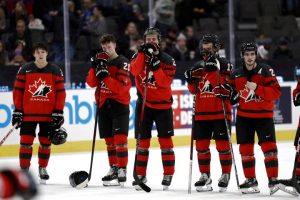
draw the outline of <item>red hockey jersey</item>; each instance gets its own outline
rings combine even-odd
[[[129,91],[132,84],[131,84],[129,68],[129,63],[128,59],[121,55],[118,56],[118,57],[108,62],[108,66],[109,76],[104,79],[101,83],[97,77],[96,78],[96,73],[95,68],[90,68],[87,77],[87,82],[90,87],[96,87],[95,94],[95,98],[97,103],[100,108],[107,98],[116,100],[118,102],[125,105],[129,105],[130,101],[130,95]]]
[[[216,97],[213,91],[214,87],[220,84],[225,84],[229,78],[232,69],[232,65],[224,58],[218,58],[220,65],[220,71],[216,68],[205,67],[201,70],[196,72],[196,74],[192,76],[196,76],[200,79],[196,83],[197,88],[196,89],[196,99],[195,116],[195,120],[209,120],[224,119],[224,113],[222,105],[222,102],[220,98]],[[231,105],[227,98],[224,102],[228,120],[231,120],[232,116],[231,109]],[[191,93],[195,94],[194,88],[194,84],[188,84],[188,88]],[[196,68],[199,65],[203,67],[204,63],[203,61],[200,61],[195,64]]]
[[[154,72],[150,71],[149,67],[145,65],[145,54],[140,52],[134,55],[130,65],[131,67],[131,72],[135,77],[135,81],[138,92],[138,95],[144,98],[144,90],[145,84],[147,85],[146,106],[151,108],[158,109],[167,109],[171,107],[173,102],[172,95],[171,84],[175,75],[176,67],[175,61],[172,57],[162,51],[159,55],[160,63],[160,68]],[[148,76],[146,79],[146,70],[149,70]],[[148,80],[146,84],[146,80]]]
[[[30,62],[30,63],[23,65],[18,72],[14,85],[13,94],[14,105],[16,109],[23,111],[24,116],[22,121],[51,121],[51,115],[54,110],[63,110],[65,102],[66,94],[64,86],[64,79],[63,74],[60,68],[53,64],[48,63],[48,65],[41,69],[36,66],[34,62]]]
[[[293,99],[295,99],[296,95],[296,94],[300,93],[300,77],[298,77],[298,81],[297,86],[293,91]],[[300,117],[299,115],[299,120],[298,127],[300,127]]]
[[[280,86],[277,80],[273,69],[269,66],[264,64],[258,63],[255,69],[248,71],[245,66],[237,69],[233,72],[229,82],[239,93],[240,97],[239,106],[238,105],[237,115],[245,117],[254,118],[273,118],[274,101],[278,99],[281,94]],[[247,81],[254,82],[258,85],[255,91],[249,90],[246,86]]]

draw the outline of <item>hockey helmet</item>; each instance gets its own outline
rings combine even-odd
[[[219,41],[219,39],[217,35],[208,33],[208,34],[203,35],[202,39],[201,40],[201,44],[206,43],[212,43],[214,48],[215,48],[216,53],[219,49],[220,49],[221,45]]]
[[[49,134],[50,140],[52,144],[57,145],[64,144],[66,141],[67,137],[67,133],[65,129],[66,128],[60,127],[59,129],[55,129],[50,132]]]
[[[89,179],[89,174],[87,172],[83,171],[76,171],[72,173],[69,177],[69,181],[71,186],[77,189],[80,189],[86,187],[88,183]]]
[[[242,44],[241,47],[241,56],[244,56],[244,53],[247,51],[254,51],[257,56],[257,45],[253,42],[246,42]]]
[[[154,27],[150,27],[146,29],[146,32],[145,30],[143,37],[145,43],[146,40],[146,36],[148,35],[153,35],[151,34],[156,35],[157,35],[158,42],[160,43],[161,41],[161,33],[159,29]]]

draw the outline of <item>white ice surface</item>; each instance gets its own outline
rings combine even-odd
[[[162,177],[162,167],[160,151],[158,148],[150,148],[150,153],[147,173],[148,185],[152,190],[149,194],[142,191],[136,191],[131,185],[133,180],[132,173],[135,150],[129,150],[129,159],[127,176],[128,180],[125,184],[125,188],[115,187],[103,187],[101,179],[108,171],[108,164],[106,152],[95,152],[91,182],[90,180],[88,187],[80,190],[75,189],[70,186],[68,178],[72,172],[82,170],[89,172],[90,161],[91,153],[82,153],[52,154],[50,160],[48,168],[50,179],[46,185],[39,185],[39,196],[35,199],[48,200],[62,200],[105,199],[112,200],[116,199],[123,200],[164,200],[169,199],[180,200],[191,199],[189,200],[210,199],[216,200],[221,199],[265,199],[269,198],[276,199],[294,199],[296,198],[279,190],[271,198],[269,195],[268,182],[263,160],[264,160],[260,147],[257,144],[255,149],[256,161],[256,172],[261,192],[258,194],[240,195],[237,189],[234,168],[232,171],[230,183],[226,193],[219,193],[217,185],[221,172],[219,160],[215,145],[211,145],[211,152],[212,157],[211,166],[211,171],[213,182],[213,191],[200,193],[195,191],[194,184],[200,176],[198,169],[196,153],[194,149],[192,192],[190,195],[187,191],[188,186],[189,158],[190,152],[188,147],[179,147],[175,148],[176,162],[176,168],[172,183],[168,191],[163,191],[161,183]],[[293,166],[295,151],[292,142],[278,143],[279,159],[279,178],[290,178]],[[238,146],[234,145],[234,149],[240,184],[244,181],[240,156],[238,152]],[[18,167],[18,157],[12,158],[0,158],[0,167]],[[33,156],[31,163],[31,171],[37,179],[38,167],[37,160],[37,156]]]

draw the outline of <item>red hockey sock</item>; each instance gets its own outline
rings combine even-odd
[[[117,165],[116,149],[116,146],[115,146],[113,137],[108,137],[110,138],[105,138],[105,142],[106,144],[108,157],[109,163],[110,166]]]
[[[126,168],[128,161],[128,153],[127,140],[127,136],[124,134],[118,134],[114,135],[114,140],[116,148],[116,153],[117,163],[118,167],[122,168]]]
[[[15,187],[8,177],[0,173],[0,183],[1,187],[0,192],[0,196],[1,200],[3,198],[9,198],[14,196],[12,195],[14,195],[16,191]]]
[[[136,170],[137,175],[147,176],[146,175],[147,166],[149,154],[150,140],[152,139],[148,138],[150,139],[140,139],[137,153]]]
[[[219,153],[219,157],[222,170],[222,173],[229,173],[231,172],[232,162],[232,157],[230,147],[229,141],[227,140],[216,140],[216,147]]]
[[[260,144],[262,150],[264,154],[265,158],[264,160],[267,173],[267,175],[269,178],[274,177],[278,177],[278,163],[277,150],[277,146],[275,142],[265,142]]]
[[[23,169],[28,169],[30,167],[30,163],[32,155],[32,145],[34,140],[34,136],[30,135],[21,135],[20,140],[20,147],[19,151],[20,167]]]
[[[210,145],[210,140],[206,139],[202,139],[200,140],[196,140],[196,147],[198,159],[198,163],[199,169],[201,173],[210,173],[210,168],[211,156],[209,147]]]
[[[49,139],[46,137],[39,136],[38,138],[39,138],[40,145],[38,151],[38,160],[39,166],[43,167],[47,167],[49,161],[51,149],[50,147],[51,143]]]
[[[242,159],[242,163],[244,174],[246,178],[252,178],[256,177],[255,166],[254,148],[254,144],[240,144],[239,149]]]
[[[296,162],[296,169],[295,167],[296,171],[296,176],[299,176],[300,178],[300,156],[298,152],[298,155],[296,159],[297,159]]]
[[[173,149],[173,142],[171,137],[167,137],[169,138],[158,138],[159,144],[160,144],[162,160],[163,167],[164,171],[164,175],[173,175],[175,170],[175,155]]]

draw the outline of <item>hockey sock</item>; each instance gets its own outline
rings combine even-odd
[[[261,148],[264,154],[265,158],[264,160],[267,173],[267,175],[269,178],[274,177],[278,177],[278,163],[277,150],[277,146],[275,142],[265,142],[260,144],[261,146]]]
[[[1,188],[0,192],[0,196],[1,200],[3,198],[7,198],[11,197],[15,194],[16,190],[14,184],[10,181],[9,177],[5,176],[4,174],[0,173],[0,184]]]
[[[175,170],[175,155],[173,149],[173,142],[171,137],[167,137],[169,138],[158,138],[159,144],[160,144],[162,161],[164,171],[164,175],[173,175]]]
[[[32,155],[32,145],[34,140],[34,136],[30,135],[21,135],[20,142],[19,156],[20,162],[20,167],[23,169],[28,169],[30,167],[30,163]]]
[[[137,175],[147,176],[146,175],[147,166],[149,154],[150,141],[150,138],[148,139],[140,139],[137,154],[136,171]]]
[[[105,142],[106,144],[108,157],[109,163],[110,166],[117,165],[116,149],[116,146],[115,146],[113,137],[108,137],[110,138],[105,138]]]
[[[40,143],[40,145],[38,151],[38,162],[40,167],[47,167],[50,156],[51,148],[50,149],[51,141],[46,137],[39,136],[38,138]]]
[[[231,152],[230,145],[228,140],[216,140],[216,146],[217,150],[219,153],[219,157],[222,170],[222,173],[229,173],[230,175],[232,164],[232,157]]]
[[[117,134],[115,135],[114,136],[114,140],[116,148],[116,155],[118,167],[122,168],[126,168],[128,161],[128,153],[127,140],[127,136],[124,134]]]
[[[201,173],[210,173],[210,168],[211,156],[209,147],[210,143],[210,140],[206,139],[202,139],[200,140],[196,140],[196,147],[198,159],[198,163],[199,169]]]
[[[246,178],[252,178],[256,177],[255,166],[254,148],[254,144],[240,144],[239,149],[241,156],[242,159],[242,163],[244,174]]]
[[[296,160],[295,167],[296,173],[295,171],[297,177],[298,175],[300,178],[300,154],[298,153]],[[297,148],[296,149],[297,151]]]

